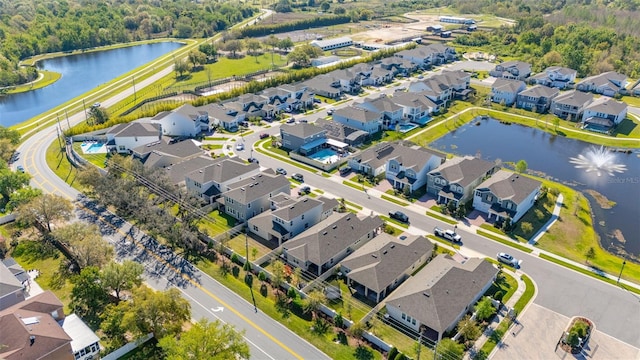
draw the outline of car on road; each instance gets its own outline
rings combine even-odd
[[[287,171],[284,169],[280,167],[276,169],[276,173],[278,174],[285,175],[287,174]]]
[[[25,171],[24,167],[21,165],[19,165],[16,167],[17,171],[24,173]]]
[[[93,108],[97,108],[101,107],[101,103],[99,102],[97,102],[93,104],[92,107]]]
[[[310,187],[308,186],[304,186],[300,188],[298,192],[299,195],[305,195],[310,193],[311,191]]]
[[[259,164],[259,160],[255,158],[251,157],[252,158],[248,158],[247,161],[250,163],[254,163]]]
[[[295,118],[292,117],[286,120],[287,125],[288,124],[296,123],[295,122]]]
[[[240,151],[244,150],[244,144],[242,143],[237,143],[236,146],[236,151]]]
[[[261,133],[259,136],[260,139],[264,139],[270,136],[268,135],[270,134],[265,133]]]
[[[497,260],[501,262],[514,267],[519,268],[521,261],[513,257],[513,256],[503,252],[501,252],[497,254]]]
[[[304,178],[303,175],[299,174],[300,173],[296,173],[292,175],[292,179],[297,181],[300,182],[304,182]]]
[[[409,221],[409,219],[407,215],[400,211],[391,211],[390,210],[389,215],[390,218],[404,223],[408,223]]]
[[[334,109],[333,108],[328,110],[327,109],[327,114],[330,115],[332,115],[334,113]]]
[[[461,236],[454,231],[449,229],[445,230],[442,229],[438,227],[434,227],[434,234],[439,237],[441,237],[448,240],[453,242],[460,243],[461,241]]]
[[[339,169],[339,173],[340,175],[344,175],[348,174],[351,170],[351,168],[347,166],[348,167],[344,167]]]

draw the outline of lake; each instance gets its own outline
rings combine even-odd
[[[113,79],[184,45],[176,42],[162,42],[156,43],[139,45],[122,48],[66,56],[43,60],[37,63],[38,68],[61,73],[62,77],[55,83],[43,88],[27,92],[8,95],[0,98],[0,125],[7,127],[20,123],[49,110]]]
[[[555,181],[563,183],[581,191],[594,190],[617,204],[610,209],[603,209],[588,195],[593,212],[595,228],[601,239],[601,244],[605,249],[612,243],[631,254],[640,255],[640,151],[636,150],[630,154],[605,151],[601,154],[595,155],[601,147],[584,142],[553,135],[543,131],[517,124],[507,125],[493,119],[479,119],[470,122],[430,144],[433,148],[460,155],[480,155],[483,159],[491,161],[499,159],[503,162],[516,162],[523,159],[527,162],[529,171],[542,172]],[[613,235],[622,233],[623,240],[614,239]],[[600,177],[594,169],[600,164]],[[612,170],[611,174],[607,173],[606,169]],[[581,162],[580,155],[586,160]],[[572,164],[572,158],[577,158]],[[592,171],[587,172],[590,166]]]

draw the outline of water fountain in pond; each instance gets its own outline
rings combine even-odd
[[[616,157],[615,153],[609,151],[602,146],[600,148],[592,147],[586,150],[584,154],[580,154],[576,157],[571,157],[569,162],[574,164],[575,168],[582,169],[587,173],[594,173],[600,178],[604,173],[612,177],[616,173],[624,173],[627,169],[626,165],[616,163]]]

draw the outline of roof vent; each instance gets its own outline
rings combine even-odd
[[[36,339],[34,335],[32,335],[29,337],[30,341],[30,346],[33,346],[34,342],[35,344],[35,339]]]
[[[332,228],[332,229],[336,229],[337,227],[338,226],[334,224]]]
[[[328,233],[329,232],[325,231],[321,234],[323,235],[327,235]]]
[[[377,255],[376,254],[372,254],[371,255],[373,258],[377,258]]]
[[[245,191],[245,188],[243,187],[240,188],[241,191]]]
[[[252,180],[255,180],[255,177],[251,177]]]
[[[388,251],[386,249],[384,252],[383,250],[383,255],[386,255]]]
[[[423,295],[427,297],[431,297],[430,296],[428,293],[424,292]]]
[[[394,247],[395,249],[395,244],[393,244],[389,247],[393,249]]]
[[[27,325],[32,325],[37,324],[39,323],[39,319],[36,317],[26,317],[28,318],[23,318],[21,319],[24,324]]]

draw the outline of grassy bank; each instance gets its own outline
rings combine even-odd
[[[60,73],[49,71],[43,70],[39,70],[39,78],[36,80],[28,84],[20,85],[14,87],[8,90],[6,94],[13,94],[25,92],[39,89],[47,86],[55,82],[60,79],[62,75]]]

